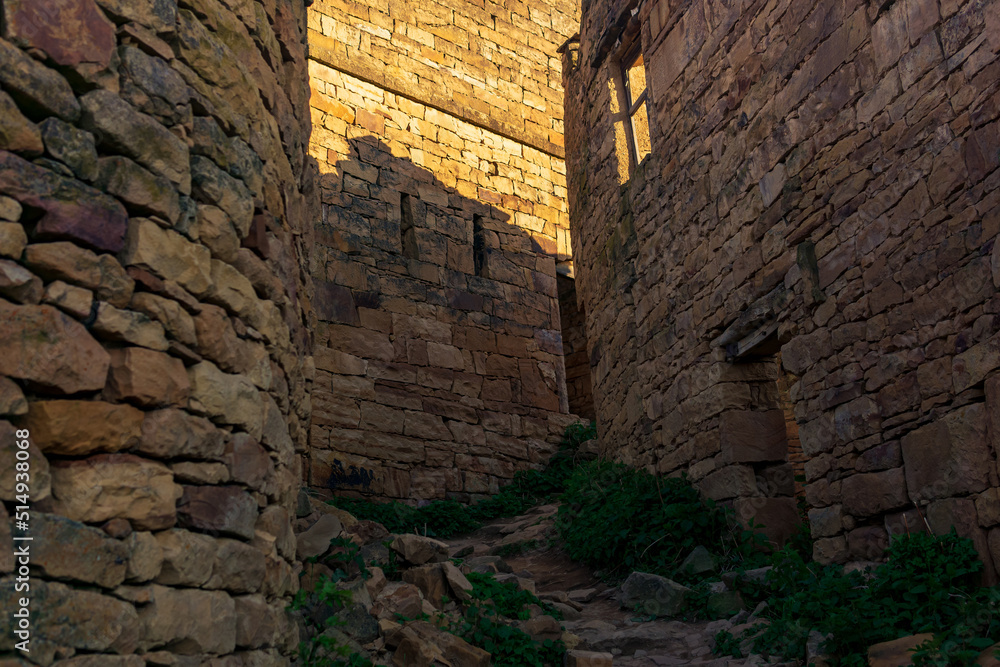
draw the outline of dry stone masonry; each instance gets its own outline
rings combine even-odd
[[[1000,562],[997,461],[1000,396],[998,312],[1000,200],[1000,3],[990,0],[820,1],[594,0],[584,5],[581,34],[565,46],[568,180],[577,282],[586,311],[597,415],[604,449],[619,459],[669,475],[686,471],[710,497],[733,503],[741,516],[765,524],[775,540],[785,538],[796,520],[787,441],[800,438],[814,552],[820,561],[872,560],[882,555],[889,533],[953,527],[976,542],[990,577]],[[799,433],[786,427],[783,409],[791,406]],[[647,132],[651,153],[641,150]]]
[[[317,169],[306,151],[309,134],[305,7],[297,0],[228,3],[215,0],[3,0],[0,4],[0,359],[0,606],[0,661],[7,665],[285,665],[298,640],[285,608],[298,585],[292,524],[310,418],[310,280],[302,265],[311,242]],[[14,430],[31,431],[31,653],[15,653],[8,623],[16,603],[9,517],[14,501]]]
[[[557,262],[569,260],[568,220],[563,160],[561,70],[555,49],[577,28],[572,2],[504,3],[347,3],[318,0],[309,9],[312,134],[310,152],[319,164],[323,211],[309,268],[316,288],[316,377],[310,445],[309,484],[314,487],[408,499],[469,498],[495,492],[516,470],[542,463],[553,451],[569,418],[556,273]]]

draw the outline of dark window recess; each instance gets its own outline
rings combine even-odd
[[[473,223],[474,227],[473,242],[473,251],[475,274],[478,276],[484,276],[484,271],[486,267],[486,255],[487,251],[486,246],[485,231],[483,227],[482,215],[474,215]]]
[[[419,259],[419,254],[417,246],[414,224],[414,205],[409,194],[402,193],[400,203],[401,212],[400,225],[400,234],[403,256],[412,259]]]

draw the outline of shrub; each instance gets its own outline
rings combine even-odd
[[[578,467],[568,480],[557,520],[557,526],[567,554],[573,559],[602,570],[608,577],[623,576],[637,569],[685,580],[684,574],[677,571],[678,565],[694,547],[701,545],[723,558],[727,565],[743,563],[749,558],[763,558],[753,549],[754,539],[751,533],[737,526],[731,515],[700,495],[685,478],[657,478],[644,470],[606,461],[594,461]]]
[[[895,539],[888,550],[888,561],[865,574],[855,571],[844,573],[841,567],[807,563],[790,548],[776,553],[766,582],[770,591],[764,616],[771,624],[752,641],[754,652],[791,658],[805,658],[806,641],[811,630],[832,635],[822,648],[836,657],[836,665],[857,666],[867,665],[866,651],[873,644],[920,632],[943,632],[916,654],[916,664],[963,665],[993,642],[1000,628],[1000,592],[978,587],[978,574],[982,567],[971,541],[952,533],[942,537],[921,534]]]

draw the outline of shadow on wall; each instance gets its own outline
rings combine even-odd
[[[476,198],[466,196],[421,165],[393,155],[389,146],[371,135],[349,139],[351,156],[320,177],[324,214],[317,226],[314,256],[315,309],[320,323],[316,336],[317,383],[314,390],[309,479],[311,486],[401,498],[427,499],[449,497],[465,500],[495,492],[516,470],[543,463],[556,450],[568,413],[555,269],[555,242],[510,222],[518,212],[530,213],[530,201],[477,188]]]

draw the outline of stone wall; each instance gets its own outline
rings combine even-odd
[[[309,421],[309,278],[299,265],[310,245],[316,170],[305,151],[310,119],[292,112],[308,106],[304,5],[295,0],[219,4],[216,0],[137,2],[114,0],[5,0],[0,3],[0,376],[0,607],[9,621],[20,597],[30,598],[31,653],[15,653],[9,624],[0,635],[0,660],[19,665],[280,665],[295,648],[298,636],[284,609],[298,584],[291,527]],[[16,583],[22,572],[11,551],[12,512],[20,504],[14,474],[16,443],[25,428],[30,434],[30,521],[30,565],[29,592]]]
[[[780,354],[804,456],[809,519],[819,561],[878,558],[892,532],[954,527],[975,540],[990,572],[1000,552],[996,457],[1000,439],[995,419],[1000,393],[996,288],[1000,283],[1000,170],[1000,4],[993,0],[899,0],[893,3],[666,0],[643,2],[593,0],[584,11],[579,44],[567,50],[567,132],[568,184],[578,289],[586,309],[602,445],[620,459],[669,475],[686,471],[708,494],[767,524],[777,540],[794,521],[786,441],[777,360]],[[651,154],[637,166],[628,163],[619,61],[633,40],[640,41],[649,85]]]
[[[570,412],[591,421],[595,418],[591,379],[590,359],[587,347],[586,328],[586,313],[578,304],[575,282],[573,278],[559,274],[557,278],[566,376],[568,405]]]
[[[452,497],[464,500],[493,492],[519,468],[539,465],[555,450],[568,417],[555,262],[568,258],[568,223],[561,141],[561,75],[554,50],[572,27],[571,7],[511,4],[481,9],[472,3],[356,4],[320,0],[310,8],[313,133],[309,150],[319,164],[323,212],[310,269],[316,285],[317,340],[309,478],[312,487],[412,499]]]

